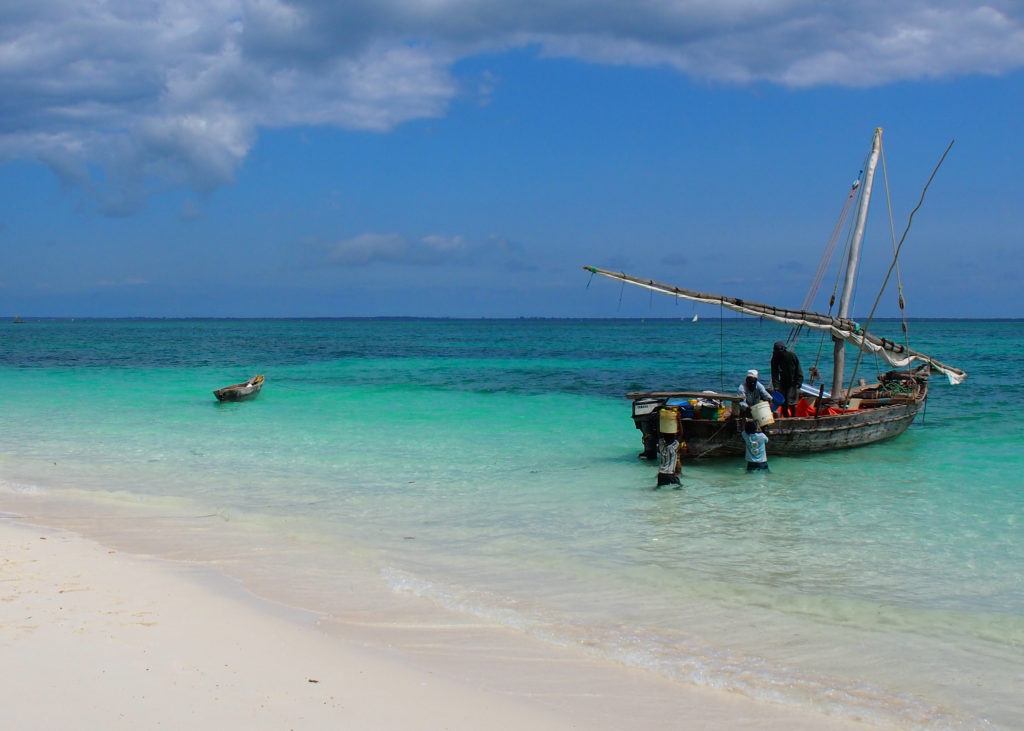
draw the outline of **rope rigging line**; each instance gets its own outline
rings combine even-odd
[[[839,235],[850,212],[850,207],[857,195],[857,191],[860,187],[860,179],[864,172],[862,169],[857,175],[857,179],[853,181],[835,225],[829,236],[813,279],[802,304],[800,309],[810,309],[821,286],[821,282],[836,250],[836,246],[839,242]]]
[[[837,267],[832,291],[829,300],[827,314],[831,315],[835,303],[839,285],[843,275],[842,267]],[[812,368],[816,373],[822,355],[826,334],[823,330],[820,337],[818,348]],[[843,254],[840,259],[848,258],[854,232],[854,226],[849,227],[844,245]],[[860,181],[863,171],[867,164],[868,157],[865,157],[858,178],[858,182]],[[857,187],[858,194],[857,198],[858,202],[863,192],[863,187],[859,185]]]
[[[898,258],[912,225],[915,214],[923,205],[927,191],[934,178],[954,144],[956,140],[951,140],[933,169],[922,190],[918,202],[909,215],[907,223],[899,242],[895,249],[893,258],[873,305],[866,323],[861,332],[866,336],[872,323],[877,307],[880,302],[892,274],[898,263]],[[852,388],[864,351],[858,348],[858,356],[851,376],[850,385],[845,392],[849,393]]]
[[[724,376],[724,300],[720,300],[720,387],[723,393],[725,389]]]
[[[884,143],[879,146],[882,165],[883,179],[886,195],[886,200],[888,212],[890,233],[893,249],[895,255],[897,245],[894,225],[894,221],[884,148]],[[901,326],[904,337],[904,344],[909,350],[909,336],[902,276],[900,267],[897,260],[896,268],[898,300],[898,305],[901,316]]]
[[[732,426],[732,420],[727,420],[721,423],[723,424],[708,438],[708,443],[713,443],[716,437],[728,426]],[[713,444],[714,445],[706,449],[694,457],[692,459],[699,459],[701,458],[710,452],[718,448],[718,446]]]
[[[817,268],[811,284],[801,306],[801,310],[809,310],[818,291],[825,274],[831,262],[840,233],[847,217],[852,203],[855,199],[860,186],[863,173],[863,168],[852,185],[847,195]],[[802,329],[799,325],[792,329],[787,341],[795,344]]]
[[[847,317],[850,312],[854,311],[854,305],[859,291],[860,277],[855,277],[853,284],[853,288],[850,294],[849,300],[847,304]],[[865,201],[862,193],[858,201],[858,218],[861,207],[868,206],[869,201]],[[858,258],[856,266],[859,271],[860,265],[860,260],[863,256],[863,244],[858,250]],[[852,247],[852,240],[855,227],[851,227],[849,247]]]

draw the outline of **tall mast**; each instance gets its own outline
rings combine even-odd
[[[873,183],[873,179],[881,147],[882,128],[878,127],[874,132],[872,147],[865,172],[865,178],[848,257],[844,283],[839,303],[838,317],[842,319],[848,318],[860,255],[861,245],[865,229]],[[845,359],[845,341],[837,339],[834,343],[834,365],[832,395],[838,398],[842,396]]]

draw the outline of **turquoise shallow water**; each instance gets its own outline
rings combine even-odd
[[[1024,728],[1019,700],[1024,673],[1024,432],[1011,382],[1024,368],[1024,322],[930,321],[912,323],[913,346],[969,371],[967,384],[954,388],[935,378],[926,416],[899,439],[867,448],[805,458],[773,459],[771,475],[748,476],[737,461],[685,466],[682,491],[653,491],[653,466],[635,460],[639,442],[623,392],[635,388],[734,388],[747,367],[766,369],[771,343],[785,332],[767,322],[708,319],[701,321],[345,321],[39,321],[0,325],[0,480],[6,492],[52,494],[71,487],[98,495],[123,494],[143,502],[175,498],[303,535],[313,548],[303,556],[329,574],[339,540],[371,550],[380,582],[390,590],[514,626],[550,641],[571,644],[690,683],[728,688],[758,697],[916,728]],[[268,384],[257,401],[216,405],[211,389],[265,372]],[[817,349],[817,337],[807,336],[798,349],[807,368]],[[330,580],[317,597],[305,591],[306,601],[332,602]]]

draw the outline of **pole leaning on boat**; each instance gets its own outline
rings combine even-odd
[[[868,161],[849,252],[843,287],[839,303],[837,317],[843,320],[848,319],[860,256],[861,245],[866,224],[875,171],[881,148],[882,128],[878,127],[874,132],[871,151]],[[833,398],[842,398],[845,360],[845,341],[834,337],[834,363],[832,392]]]

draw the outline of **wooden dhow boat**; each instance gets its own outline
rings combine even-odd
[[[218,401],[222,402],[229,401],[241,401],[250,399],[255,397],[259,394],[265,379],[263,375],[257,375],[244,382],[224,387],[213,392]]]
[[[906,431],[926,402],[929,378],[934,371],[942,374],[955,386],[968,376],[963,370],[943,363],[906,345],[868,333],[875,308],[864,327],[849,318],[875,169],[880,155],[882,130],[876,128],[862,184],[859,178],[852,187],[847,201],[858,201],[837,315],[819,313],[807,309],[817,287],[816,283],[801,309],[789,309],[733,297],[696,291],[586,265],[585,271],[670,296],[714,305],[744,314],[793,326],[792,338],[804,328],[820,331],[834,340],[832,392],[819,385],[803,404],[802,416],[779,418],[763,429],[769,437],[767,452],[777,455],[806,454],[867,445],[898,436]],[[741,435],[745,418],[739,393],[683,390],[654,392],[631,392],[633,422],[642,435],[644,459],[656,459],[660,411],[667,406],[680,405],[679,432],[685,454],[691,459],[744,454],[744,444]],[[853,385],[856,368],[848,386],[844,386],[845,345],[851,345],[862,353],[870,353],[897,368],[881,375],[877,383]],[[909,222],[898,246],[894,238],[894,258],[878,296],[885,290],[910,226]],[[828,263],[824,258],[817,280]],[[926,185],[914,213],[923,202]],[[843,217],[833,233],[835,239]],[[904,305],[901,285],[900,308]]]
[[[927,398],[929,367],[925,365],[910,371],[891,371],[881,377],[879,381],[854,390],[845,405],[831,397],[813,398],[810,414],[794,417],[775,417],[774,423],[762,429],[769,435],[768,452],[774,455],[798,455],[866,445],[900,435],[911,425]],[[690,399],[730,404],[711,418],[702,418],[698,410],[693,418],[680,418],[680,438],[685,443],[685,455],[692,459],[723,456],[738,456],[744,454],[744,444],[739,434],[745,419],[742,415],[738,393],[726,394],[709,391],[671,391],[667,392],[631,392],[626,395],[633,400],[633,421],[642,436],[644,458],[655,459],[659,426],[659,413],[662,407]]]

